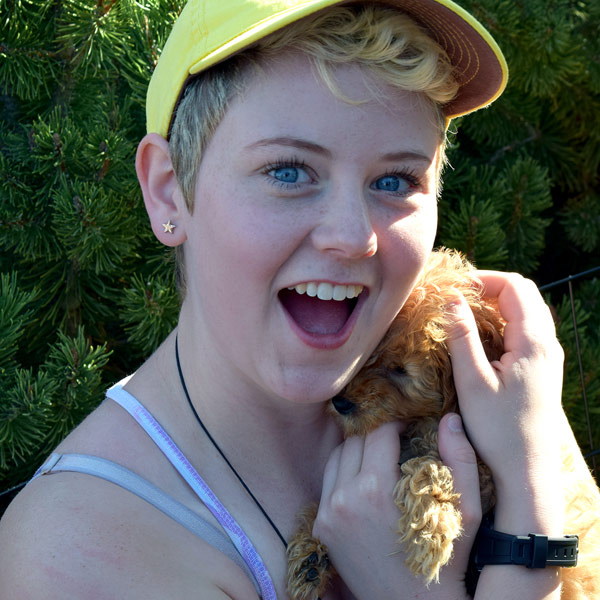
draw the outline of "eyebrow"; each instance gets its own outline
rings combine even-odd
[[[316,143],[299,138],[283,136],[281,137],[274,137],[261,139],[247,146],[246,149],[252,149],[266,147],[272,145],[286,146],[306,150],[329,158],[333,157],[331,151],[324,147]],[[434,159],[425,154],[417,151],[407,150],[406,151],[392,152],[381,155],[379,158],[386,161],[399,161],[410,160],[424,162],[429,165]]]
[[[251,144],[246,147],[248,149],[252,149],[274,145],[287,146],[305,150],[328,157],[332,156],[331,152],[327,149],[319,144],[298,138],[290,137],[274,137],[270,138],[265,138]]]
[[[426,155],[426,154],[415,151],[402,151],[398,152],[394,152],[385,154],[380,157],[382,160],[389,161],[399,161],[410,160],[422,162],[426,163],[428,165],[433,162],[434,158]]]

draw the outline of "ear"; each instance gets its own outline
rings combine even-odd
[[[139,144],[136,156],[136,170],[142,191],[146,209],[150,219],[152,229],[159,242],[171,247],[181,245],[186,239],[185,225],[187,214],[184,198],[176,178],[170,156],[168,142],[162,137],[155,133],[150,133],[143,138]]]

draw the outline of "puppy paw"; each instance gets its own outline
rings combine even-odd
[[[288,559],[287,582],[288,592],[292,600],[318,600],[325,592],[331,579],[333,572],[327,553],[326,547],[317,540],[305,537],[301,540],[294,538],[288,547]]]
[[[440,569],[449,562],[453,551],[453,542],[461,534],[461,517],[458,507],[459,495],[454,492],[450,470],[436,460],[429,457],[419,457],[405,462],[401,468],[404,476],[398,483],[395,490],[395,501],[401,512],[398,532],[406,553],[406,563],[413,573],[424,577],[428,586],[433,581],[438,583]]]

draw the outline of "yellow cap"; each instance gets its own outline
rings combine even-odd
[[[175,24],[165,45],[149,85],[146,104],[147,130],[167,137],[176,105],[188,78],[246,48],[271,33],[310,14],[345,2],[338,0],[188,0]],[[452,64],[456,67],[460,88],[454,100],[443,107],[448,120],[468,113],[492,103],[504,90],[508,76],[508,69],[501,51],[489,33],[474,17],[450,0],[378,0],[377,3],[395,7],[411,16],[429,31],[431,35],[446,51]]]

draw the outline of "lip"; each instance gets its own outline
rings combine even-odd
[[[320,350],[334,350],[344,345],[350,337],[353,331],[362,308],[368,297],[369,291],[366,286],[357,298],[357,302],[350,316],[342,328],[334,334],[321,334],[313,332],[309,332],[301,328],[287,311],[284,305],[280,302],[281,308],[290,327],[295,334],[303,343],[312,348]]]

